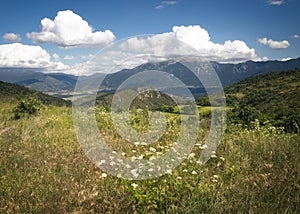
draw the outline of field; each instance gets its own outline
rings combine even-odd
[[[165,175],[156,179],[140,181],[122,179],[114,177],[102,171],[88,160],[77,141],[72,122],[72,115],[71,108],[67,107],[44,106],[36,116],[24,117],[14,121],[12,108],[17,104],[13,101],[0,103],[0,213],[7,213],[183,213],[300,213],[300,134],[284,133],[282,129],[266,124],[262,126],[256,121],[248,128],[232,124],[228,125],[216,154],[205,165],[200,165],[197,161],[202,150],[203,141],[206,135],[209,122],[206,117],[201,120],[203,130],[199,132],[199,137],[198,141],[189,157],[177,168]],[[110,146],[128,157],[144,158],[151,153],[158,156],[172,145],[176,137],[176,132],[167,134],[160,144],[135,150],[135,145],[123,145],[113,128],[110,119],[110,113],[100,108],[96,111],[98,124]],[[141,114],[133,115],[133,120],[138,131],[146,131],[141,129],[147,122]],[[166,114],[174,129],[178,128],[178,114]],[[207,108],[202,111],[207,112]]]

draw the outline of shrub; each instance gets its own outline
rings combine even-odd
[[[15,119],[19,119],[22,117],[30,115],[35,115],[40,109],[42,105],[40,101],[33,97],[29,97],[24,99],[23,99],[19,101],[17,105],[13,108],[14,118]]]

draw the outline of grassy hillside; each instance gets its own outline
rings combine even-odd
[[[165,106],[169,106],[171,108],[175,106],[176,105],[172,98],[168,95],[165,93],[159,92],[154,90],[150,90],[139,94],[132,102],[130,108],[133,109],[144,109],[146,108],[150,110],[156,110],[164,108]],[[96,100],[96,104],[100,106],[104,106],[106,109],[110,109],[110,108],[114,94],[115,93],[107,93],[103,94],[99,94]],[[130,93],[130,90],[134,93],[139,93],[135,89],[127,89],[126,91],[122,91],[118,92],[120,97],[122,97],[122,92],[125,95]]]
[[[278,127],[283,127],[288,132],[300,132],[300,70],[292,70],[290,71],[273,72],[261,75],[253,76],[226,88],[225,90],[227,101],[227,105],[233,108],[231,114],[229,114],[231,121],[248,125],[255,119],[259,119],[261,122],[268,121],[272,124]],[[207,97],[199,98],[199,105],[209,105]]]
[[[70,101],[66,101],[62,99],[48,95],[44,94],[44,93],[29,89],[25,87],[15,84],[7,83],[0,81],[0,99],[2,102],[5,101],[15,101],[21,99],[25,97],[32,96],[36,97],[39,100],[44,104],[49,105],[66,106],[70,106],[71,102]]]

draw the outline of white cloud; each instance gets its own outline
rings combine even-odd
[[[84,20],[78,15],[69,10],[64,11],[59,11],[56,16],[54,20],[50,20],[49,18],[45,18],[41,20],[41,32],[37,32],[27,33],[27,37],[31,39],[37,43],[52,43],[64,48],[100,48],[115,40],[115,36],[110,30],[100,31],[96,31]]]
[[[177,56],[199,57],[204,60],[232,63],[243,62],[249,60],[253,60],[257,61],[266,60],[266,58],[259,58],[256,54],[254,48],[249,48],[245,42],[240,40],[226,41],[223,44],[215,43],[210,38],[209,33],[198,25],[193,26],[174,26],[171,32],[153,35],[134,37],[119,42],[97,55],[83,55],[79,57],[87,60],[87,61],[74,64],[74,65],[64,72],[79,75],[87,75],[100,72],[109,73],[113,73],[125,68],[132,68],[147,62],[160,61],[170,59]],[[157,58],[154,56],[160,56]]]
[[[284,58],[283,58],[279,61],[288,61],[294,58],[288,57]]]
[[[72,60],[76,58],[74,56],[66,55],[64,58],[64,60]]]
[[[87,54],[89,55],[80,55],[79,57],[84,60],[90,59],[94,57],[96,55],[92,54]]]
[[[270,5],[281,5],[285,3],[285,1],[283,0],[269,0],[268,3]]]
[[[159,5],[154,8],[159,10],[163,9],[168,6],[173,5],[175,5],[179,2],[177,1],[163,1],[159,4],[161,5]]]
[[[300,38],[300,35],[296,34],[292,36],[293,38],[298,39]]]
[[[51,61],[51,57],[47,51],[43,49],[39,46],[33,46],[25,45],[18,43],[8,44],[0,45],[0,67],[7,67],[30,68],[38,68],[44,71],[61,71],[69,68],[69,67],[60,62],[55,62]]]
[[[21,38],[19,34],[11,33],[6,33],[3,37],[3,39],[7,42],[20,42],[21,40]]]
[[[206,60],[222,62],[231,62],[235,63],[250,60],[260,61],[268,59],[264,57],[260,59],[256,54],[254,49],[248,47],[246,43],[240,40],[226,41],[222,44],[214,43],[211,39],[208,32],[204,29],[197,25],[193,26],[174,26],[171,32],[153,35],[134,37],[128,39],[117,43],[110,48],[104,50],[100,54],[95,56],[84,62],[75,64],[69,72],[78,75],[87,75],[99,72],[104,73],[113,73],[125,68],[132,68],[147,62],[161,61],[183,56],[194,57],[200,58],[202,60]]]
[[[255,50],[248,47],[244,41],[236,40],[232,41],[228,40],[223,44],[215,43],[211,40],[208,31],[198,25],[193,26],[174,26],[171,32],[156,35],[143,39],[138,39],[134,37],[128,40],[126,44],[123,44],[123,48],[141,50],[147,50],[147,51],[157,55],[164,56],[168,54],[195,55],[203,57],[203,59],[212,61],[227,62],[240,62],[248,60],[256,60],[260,59],[256,55]],[[197,51],[193,53],[185,53],[181,50],[176,49],[176,45],[170,43],[170,37],[181,41],[194,48]]]
[[[263,38],[258,38],[258,42],[264,45],[268,45],[270,48],[275,49],[285,49],[289,47],[290,45],[290,43],[289,42],[285,40],[281,41],[275,41],[271,39]]]

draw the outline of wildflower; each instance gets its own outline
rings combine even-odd
[[[193,170],[192,173],[194,175],[198,174],[197,173],[197,172]]]
[[[215,182],[219,182],[215,179],[213,179],[212,182],[217,183]]]
[[[201,162],[203,161],[198,160],[195,162],[200,165],[204,164]]]
[[[132,171],[131,169],[131,175],[132,173],[133,177],[136,177],[134,178],[138,177],[139,174],[137,173],[137,169],[133,169]]]
[[[207,149],[207,145],[202,145],[204,146],[200,146],[200,149],[204,149],[202,150]]]
[[[156,152],[156,149],[152,147],[151,147],[148,149],[152,152]]]
[[[172,169],[168,169],[166,172],[166,174],[172,174]]]
[[[220,160],[225,161],[225,158],[221,156],[220,159]]]
[[[212,153],[211,158],[216,158],[217,157],[214,153],[213,155]]]
[[[150,156],[149,160],[151,161],[157,158],[154,156]]]
[[[138,186],[138,184],[134,183],[132,183],[131,185],[135,190]]]
[[[98,163],[98,165],[102,165],[107,162],[106,161],[106,160],[100,160]]]
[[[182,180],[182,177],[180,176],[177,177],[178,180]]]
[[[191,159],[195,157],[195,153],[191,153],[188,155],[188,159]]]
[[[186,169],[184,169],[183,172],[188,172],[188,170]]]
[[[217,179],[220,177],[217,175],[213,175],[214,178]]]
[[[102,178],[106,178],[107,177],[107,173],[102,173],[101,176]]]

